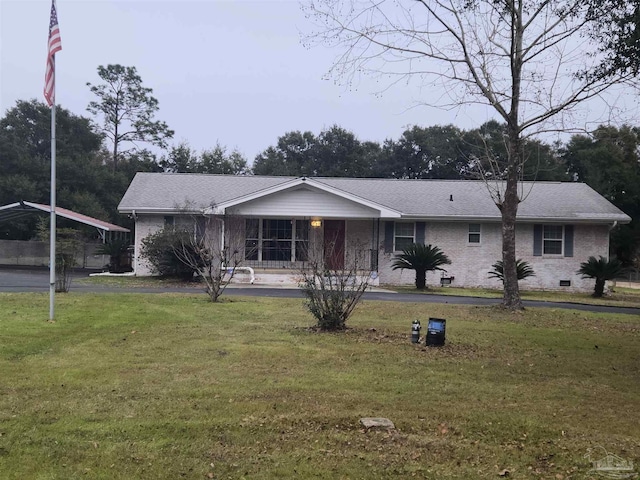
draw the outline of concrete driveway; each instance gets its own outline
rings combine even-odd
[[[24,268],[0,266],[0,292],[49,292],[49,273],[47,268]],[[493,299],[473,297],[463,297],[436,295],[405,294],[385,291],[372,291],[366,293],[364,298],[369,300],[392,301],[411,303],[431,303],[473,305],[494,305],[500,303],[500,299]],[[116,293],[120,292],[135,293],[202,293],[203,289],[199,287],[137,287],[127,288],[88,284],[72,282],[71,292],[93,292]],[[234,285],[225,291],[225,295],[259,296],[289,298],[301,298],[302,294],[299,289],[266,286]],[[640,308],[605,306],[555,302],[529,301],[523,301],[526,307],[560,308],[605,313],[618,313],[636,315],[640,317]],[[91,272],[87,271],[77,271],[73,273],[74,280],[88,277]]]

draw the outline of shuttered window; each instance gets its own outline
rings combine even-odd
[[[539,256],[543,255],[573,257],[574,253],[574,230],[573,225],[559,225],[555,224],[549,225],[542,225],[538,224],[533,226],[533,256]]]
[[[415,223],[404,223],[396,222],[395,224],[394,247],[394,251],[401,251],[407,248],[415,242]]]

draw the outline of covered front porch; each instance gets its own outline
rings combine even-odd
[[[229,245],[237,245],[236,249],[242,253],[241,267],[235,270],[236,282],[249,283],[253,276],[254,283],[277,284],[298,284],[302,272],[316,265],[329,271],[355,271],[360,276],[366,276],[372,284],[378,284],[378,262],[380,242],[380,219],[330,219],[313,217],[315,218],[255,218],[235,219],[227,223],[225,243]],[[240,232],[241,242],[237,237]]]

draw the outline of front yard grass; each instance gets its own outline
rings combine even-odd
[[[534,300],[548,302],[578,303],[583,304],[640,308],[640,289],[627,288],[615,286],[613,291],[601,298],[593,298],[590,293],[573,293],[553,291],[520,290],[522,300]],[[398,287],[386,287],[401,293],[428,294],[477,297],[484,298],[502,298],[503,294],[502,290],[495,289],[477,288],[439,287],[429,286],[427,290],[419,291],[413,286],[408,286]]]
[[[235,479],[315,478],[336,479],[415,478],[460,478],[569,479],[598,478],[585,454],[591,449],[594,461],[609,452],[640,465],[640,319],[632,315],[597,314],[559,309],[532,309],[513,315],[498,308],[366,301],[357,310],[346,333],[316,333],[300,299],[238,298],[211,305],[204,295],[162,294],[74,294],[58,295],[57,322],[47,323],[48,295],[0,293],[0,479],[159,479],[196,478]],[[411,320],[420,319],[425,327],[428,317],[447,318],[447,346],[429,349],[409,343]],[[396,423],[396,432],[364,431],[357,421],[364,416],[384,416]]]

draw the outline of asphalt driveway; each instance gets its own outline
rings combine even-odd
[[[27,268],[0,266],[0,292],[49,292],[49,273],[47,268]],[[369,300],[392,301],[412,303],[433,303],[471,305],[492,305],[500,303],[500,299],[493,299],[473,297],[459,297],[455,296],[407,294],[382,291],[374,291],[366,293],[364,298]],[[121,292],[144,293],[202,293],[202,287],[134,287],[128,288],[72,282],[71,291],[76,292],[97,292],[114,293]],[[590,305],[570,303],[534,301],[528,300],[523,302],[526,307],[560,308],[605,313],[618,313],[636,315],[640,316],[640,308]],[[299,289],[263,286],[235,285],[225,291],[225,295],[257,296],[291,298],[303,297]],[[79,270],[73,273],[74,280],[88,277],[91,272]]]

